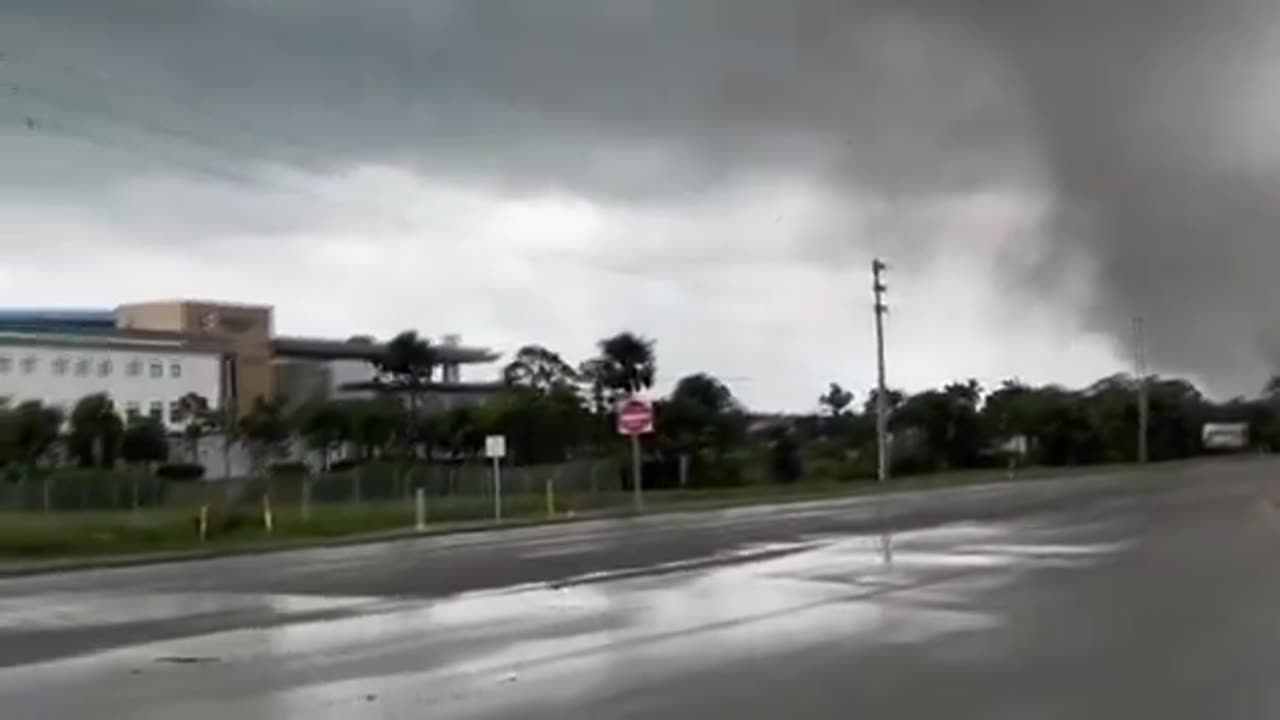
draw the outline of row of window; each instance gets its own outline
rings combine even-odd
[[[158,422],[177,422],[181,413],[179,401],[168,402],[166,418],[166,404],[161,401],[148,402],[146,416]],[[134,419],[142,417],[142,404],[135,402],[127,402],[125,406],[125,415],[127,419]]]
[[[92,360],[88,358],[78,358],[74,360],[66,357],[57,357],[50,362],[52,374],[56,376],[66,376],[70,374],[79,377],[87,377],[94,373],[99,377],[110,377],[115,371],[114,362],[109,359]],[[124,374],[129,377],[143,377],[145,367],[148,377],[161,380],[166,374],[166,364],[159,361],[153,361],[146,363],[139,359],[132,359],[125,365]],[[39,370],[39,359],[34,356],[26,356],[16,363],[16,368],[24,375],[36,374]],[[0,356],[0,375],[9,375],[15,372],[15,360],[7,356]],[[168,377],[176,379],[182,377],[182,363],[174,361],[167,364]]]

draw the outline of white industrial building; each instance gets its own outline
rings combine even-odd
[[[388,390],[378,382],[375,362],[387,351],[385,345],[366,338],[344,340],[275,336],[271,307],[177,300],[125,305],[113,310],[0,310],[0,398],[11,406],[34,399],[60,408],[69,414],[78,400],[90,394],[107,393],[123,416],[153,416],[175,435],[183,430],[183,421],[175,412],[178,400],[192,393],[205,398],[212,409],[224,409],[242,417],[258,399],[285,399],[292,408],[311,400],[365,397]],[[460,366],[493,362],[498,356],[487,349],[464,347],[456,336],[448,336],[437,346],[442,378],[432,389],[446,408],[458,398],[479,398],[494,390],[495,383],[463,383]],[[209,438],[200,449],[200,459],[213,478],[243,471],[243,453],[234,453],[227,468],[220,438]]]
[[[10,406],[34,399],[56,407],[69,414],[78,400],[94,393],[108,393],[122,414],[128,417],[150,416],[176,432],[181,428],[175,417],[174,407],[180,398],[193,393],[208,399],[215,406],[223,395],[224,360],[221,353],[211,348],[202,349],[180,341],[39,333],[0,332],[0,397]]]

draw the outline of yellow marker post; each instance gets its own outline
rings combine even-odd
[[[554,482],[554,478],[548,478],[545,485],[546,514],[548,518],[554,518],[555,514],[555,505]]]
[[[198,527],[200,543],[204,543],[207,539],[208,529],[208,504],[201,506],[199,514],[199,529]]]

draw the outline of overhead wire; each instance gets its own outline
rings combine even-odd
[[[12,68],[28,60],[7,50],[0,57],[0,97],[6,98],[14,112],[10,112],[27,132],[47,132],[162,165],[187,171],[239,187],[244,185],[316,199],[331,207],[344,207],[361,212],[380,215],[406,227],[418,229],[433,223],[389,207],[367,205],[329,196],[313,189],[286,182],[278,175],[271,176],[248,173],[237,167],[229,170],[227,161],[215,159],[235,155],[245,156],[253,154],[253,149],[244,145],[222,145],[188,131],[151,120],[122,113],[106,103],[92,103],[14,76]],[[85,121],[67,123],[63,118],[67,113],[79,118],[93,116],[129,133],[167,137],[182,146],[201,149],[213,157],[203,157],[162,152],[156,148],[175,146],[150,144],[143,146],[129,142],[118,134],[95,132]],[[303,148],[296,143],[279,142],[273,137],[259,137],[255,146]],[[64,75],[86,75],[71,66],[62,65],[51,68]],[[259,132],[234,123],[223,123],[229,127],[238,127],[242,134],[255,135]],[[297,168],[304,162],[279,162],[281,167],[301,173]],[[107,78],[92,76],[97,80],[112,84]]]

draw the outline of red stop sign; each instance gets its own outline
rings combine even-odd
[[[620,404],[617,413],[617,427],[619,434],[631,436],[645,434],[653,432],[653,408],[649,402],[638,398],[632,398],[624,401]]]

